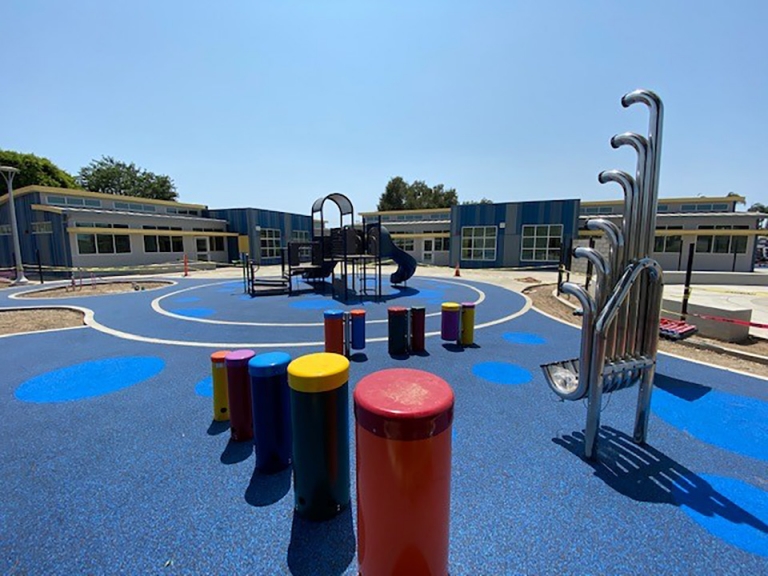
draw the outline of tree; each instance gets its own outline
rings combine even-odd
[[[493,201],[487,198],[484,197],[479,200],[471,200],[462,202],[463,205],[467,205],[486,204],[493,204]]]
[[[158,175],[140,168],[133,163],[127,164],[108,156],[104,156],[100,159],[91,161],[89,165],[80,169],[77,178],[78,184],[87,190],[111,194],[174,201],[178,196],[175,185],[170,177],[163,175]]]
[[[63,188],[76,188],[77,184],[73,176],[58,167],[48,159],[28,153],[21,153],[8,150],[0,150],[0,165],[11,166],[19,169],[19,173],[14,177],[13,186],[15,190],[30,185],[47,186]],[[0,194],[8,193],[3,187]]]
[[[381,196],[377,207],[378,211],[393,210],[406,210],[440,208],[448,208],[458,203],[458,197],[455,189],[445,189],[443,184],[439,184],[433,187],[428,186],[424,181],[414,181],[411,185],[404,181],[401,177],[397,176],[390,180]]]
[[[761,220],[760,227],[763,228],[768,228],[768,206],[764,205],[761,203],[755,203],[749,207],[748,212],[757,212],[767,215]]]

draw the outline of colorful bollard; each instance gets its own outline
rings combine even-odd
[[[287,368],[292,359],[289,354],[282,352],[270,352],[253,357],[248,364],[251,388],[252,402],[255,466],[260,471],[270,473],[284,469],[291,463],[292,445],[290,407],[290,396],[287,377]]]
[[[227,384],[227,374],[225,360],[230,351],[218,351],[211,354],[213,391],[213,417],[214,421],[225,421],[229,420],[229,406]]]
[[[422,306],[415,306],[410,309],[411,319],[411,339],[410,349],[412,353],[420,353],[425,351],[425,325],[426,309]]]
[[[461,306],[460,336],[459,341],[462,346],[470,346],[474,344],[475,307],[475,302],[463,302]]]
[[[365,348],[366,344],[366,312],[362,309],[355,309],[350,312],[351,324],[351,348],[355,350],[361,350]]]
[[[421,574],[448,575],[451,456],[451,431],[454,407],[454,395],[449,385],[439,377],[423,371],[408,369],[390,369],[377,372],[362,379],[354,389],[354,407],[356,422],[356,459],[359,575],[366,576],[401,574]]]
[[[388,351],[390,355],[404,355],[408,354],[408,310],[403,307],[388,307]]]
[[[341,355],[330,353],[317,353],[301,357],[291,362],[288,367],[292,429],[294,498],[296,514],[311,520],[324,520],[333,517],[349,505],[350,495],[349,386],[349,360]]]
[[[226,355],[225,359],[230,416],[230,427],[232,441],[244,441],[253,439],[252,407],[251,392],[248,370],[248,362],[256,355],[252,350],[235,350]]]
[[[325,347],[325,352],[330,353],[334,353],[344,355],[344,312],[341,310],[326,310],[324,313],[324,325]]]
[[[444,302],[441,307],[441,336],[442,340],[458,342],[459,336],[460,310],[460,304],[453,302]]]

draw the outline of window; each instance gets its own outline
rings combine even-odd
[[[657,207],[657,212],[668,212],[669,210],[669,206],[665,204],[658,204]]]
[[[4,225],[0,225],[0,235],[11,235],[11,225],[9,224],[2,224]]]
[[[77,234],[78,254],[96,254],[96,248],[95,235],[91,234]]]
[[[31,227],[33,234],[52,234],[52,222],[33,222]]]
[[[213,236],[209,238],[210,251],[224,251],[224,238],[220,236]]]
[[[115,245],[115,249],[116,253],[131,253],[130,237],[127,235],[115,235],[114,238]]]
[[[680,253],[682,250],[682,236],[668,236],[664,235],[662,236],[655,236],[654,247],[654,252],[659,253]],[[682,230],[682,226],[658,226],[657,230]]]
[[[100,208],[101,206],[101,202],[100,200],[90,199],[84,199],[84,202],[85,206],[92,207]]]
[[[747,236],[738,236],[718,234],[719,235],[699,235],[696,239],[696,253],[730,254],[741,254],[746,253],[747,247]],[[716,226],[709,225],[705,226],[699,226],[699,230],[748,230],[750,226],[740,225],[724,225]]]
[[[411,252],[415,250],[414,243],[414,239],[404,239],[400,238],[400,239],[393,238],[393,243],[399,248],[405,251],[409,251]]]
[[[274,229],[262,228],[260,234],[260,238],[261,258],[275,258],[280,256],[281,242],[281,231],[278,229]]]
[[[433,251],[448,251],[450,244],[450,238],[434,238],[434,246]]]
[[[310,242],[310,235],[309,231],[305,230],[292,230],[292,241],[301,242]]]
[[[600,207],[598,211],[599,214],[609,214],[613,213],[613,207],[609,206],[603,206],[605,207]]]
[[[521,261],[559,262],[562,242],[563,227],[560,223],[553,225],[524,225],[522,229]]]
[[[84,199],[80,198],[74,198],[70,197],[66,198],[66,205],[79,206],[83,206],[84,204]]]
[[[159,235],[144,235],[144,252],[163,252],[167,253],[174,252],[183,252],[183,237],[179,236]],[[142,229],[155,230],[171,230],[171,228],[166,226],[157,226],[145,225]]]
[[[113,253],[115,252],[114,243],[114,237],[110,234],[96,234],[96,244],[98,253],[102,254]]]
[[[497,235],[497,226],[477,226],[475,227],[462,227],[462,241],[461,260],[467,260],[496,261]]]
[[[208,250],[207,238],[202,237],[204,238],[196,238],[196,251],[199,252],[207,252]]]
[[[57,196],[48,196],[47,199],[47,203],[51,205],[66,205],[66,199],[65,197]]]

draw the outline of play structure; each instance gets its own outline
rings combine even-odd
[[[343,194],[333,193],[315,201],[312,206],[313,237],[310,242],[289,242],[281,257],[281,277],[276,279],[257,278],[258,266],[250,261],[244,266],[244,279],[247,290],[252,296],[294,292],[294,278],[299,277],[310,283],[323,282],[330,277],[330,284],[333,297],[345,302],[355,298],[362,300],[367,297],[380,300],[382,296],[382,261],[390,258],[398,267],[390,276],[389,280],[392,285],[402,285],[414,275],[417,265],[416,260],[394,244],[389,232],[377,218],[374,222],[364,220],[358,226],[354,221],[354,209],[350,200]],[[339,209],[340,225],[335,228],[327,228],[324,208],[326,201],[331,201]]]
[[[648,138],[632,132],[614,136],[611,141],[612,148],[631,146],[637,152],[637,165],[635,178],[625,172],[616,170],[603,171],[599,176],[600,183],[616,182],[622,186],[625,200],[621,229],[610,221],[600,218],[588,220],[587,227],[591,230],[601,231],[609,242],[609,253],[604,255],[594,248],[580,247],[575,249],[573,256],[587,259],[598,273],[593,295],[583,287],[571,282],[562,283],[559,290],[575,297],[581,304],[583,311],[580,358],[542,365],[545,377],[552,390],[564,400],[588,399],[584,452],[587,459],[596,459],[602,395],[639,384],[639,390],[633,439],[638,444],[646,441],[652,389],[655,371],[663,287],[662,270],[652,257],[657,205],[663,117],[663,103],[654,92],[639,90],[624,95],[621,101],[625,108],[640,102],[649,108],[650,114]]]

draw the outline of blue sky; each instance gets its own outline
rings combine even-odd
[[[768,189],[760,171],[768,159],[766,96],[768,92],[768,2],[648,1],[423,2],[91,1],[3,0],[3,81],[0,93],[0,148],[44,155],[71,173],[104,154],[174,178],[181,200],[220,208],[249,206],[308,213],[313,200],[335,190],[349,195],[357,211],[372,210],[389,179],[394,176],[457,188],[460,200],[488,198],[498,202],[577,197],[586,200],[619,198],[619,187],[597,183],[597,173],[612,167],[634,172],[635,158],[629,149],[613,150],[608,143],[613,133],[647,130],[647,111],[640,105],[625,111],[619,103],[623,93],[641,87],[657,91],[666,105],[660,196],[723,195],[731,191],[747,196],[747,203],[768,203]]]

